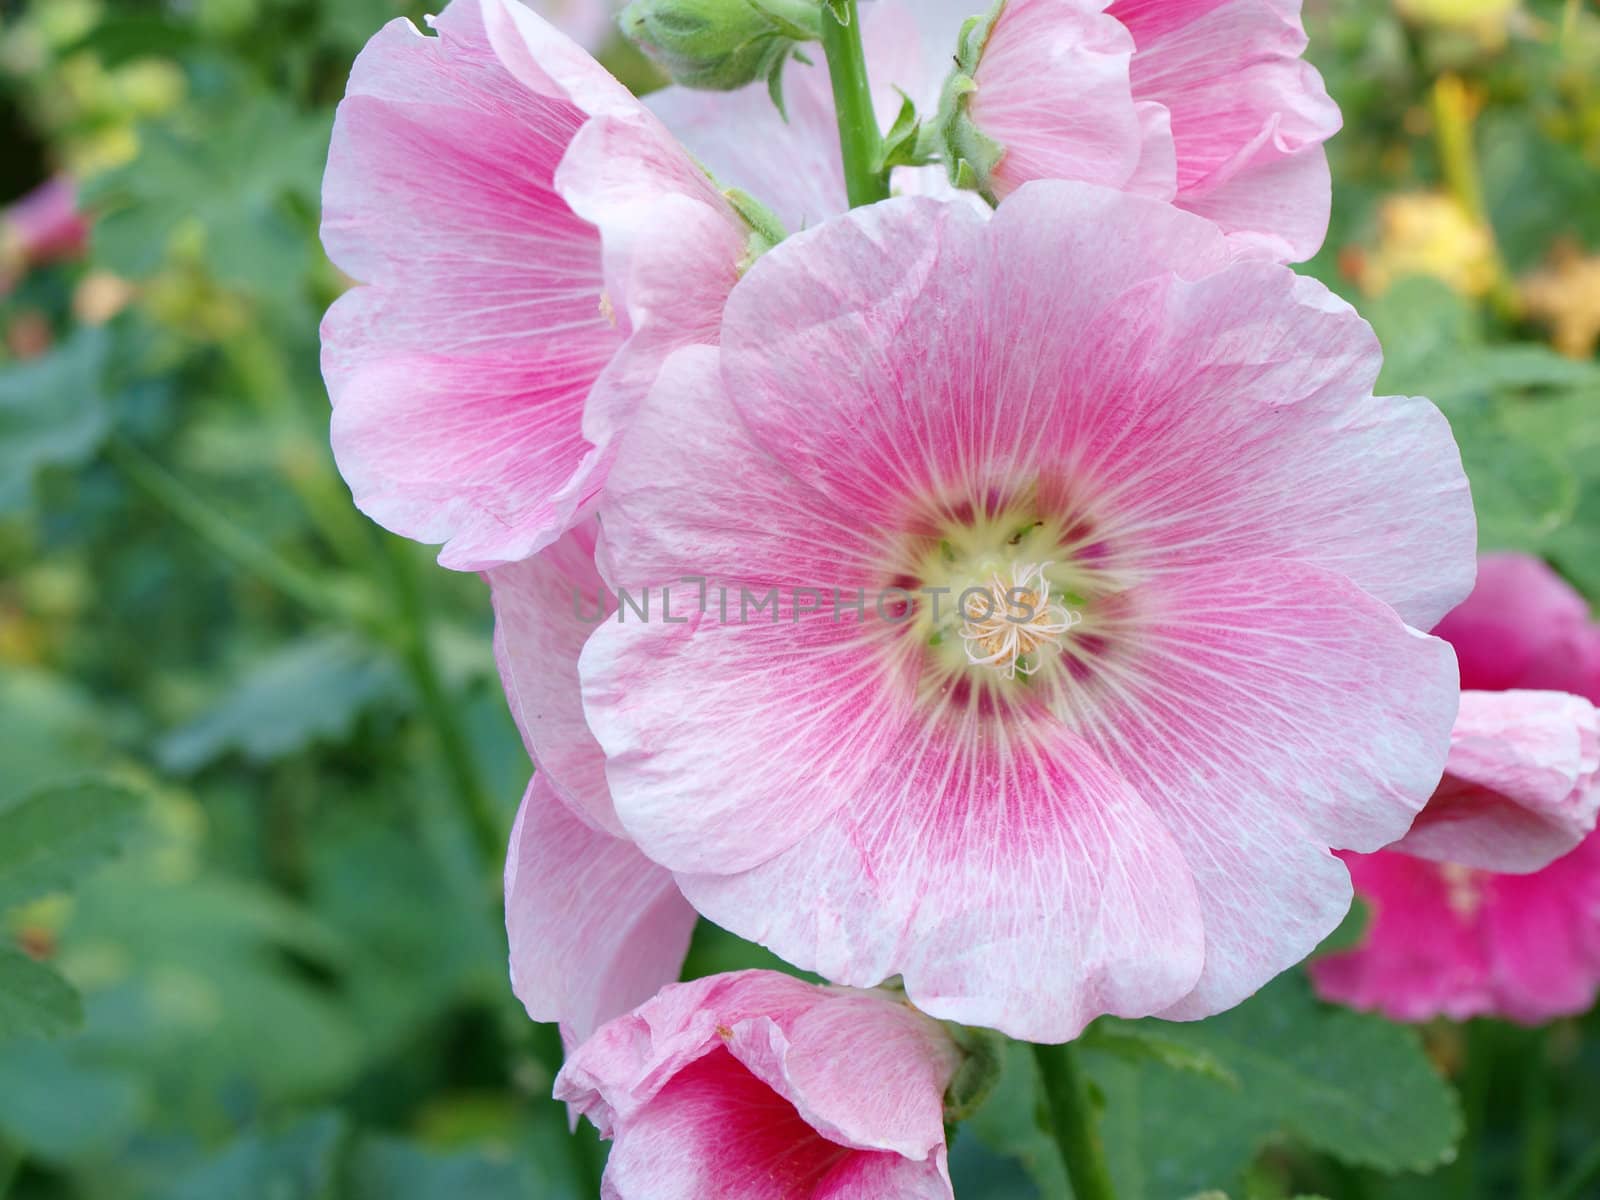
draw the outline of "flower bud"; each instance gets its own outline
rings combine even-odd
[[[705,90],[732,91],[763,78],[776,90],[782,67],[798,45],[820,39],[820,6],[813,0],[635,0],[621,14],[622,31],[660,64],[677,84]]]

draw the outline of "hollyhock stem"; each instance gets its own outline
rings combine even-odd
[[[1063,1157],[1076,1200],[1115,1200],[1115,1191],[1100,1135],[1087,1079],[1082,1070],[1075,1046],[1068,1043],[1057,1045],[1035,1045],[1034,1050],[1048,1100],[1054,1135]]]
[[[486,863],[497,864],[504,854],[508,830],[500,818],[481,775],[465,729],[444,684],[433,649],[425,597],[410,557],[410,546],[393,537],[384,539],[403,627],[402,648],[408,668],[443,751],[445,766],[473,838]]]
[[[849,203],[853,207],[871,204],[889,197],[888,173],[881,169],[882,137],[872,102],[861,35],[857,0],[831,0],[822,7],[822,44],[827,58],[837,116]],[[838,13],[842,12],[846,19],[841,22]]]

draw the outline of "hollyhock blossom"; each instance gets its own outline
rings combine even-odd
[[[58,177],[41,185],[0,212],[0,290],[4,290],[10,280],[32,267],[81,254],[87,243],[90,229],[78,206],[76,185],[67,177]]]
[[[1306,45],[1298,0],[1114,0],[1007,0],[979,47],[972,47],[972,89],[966,113],[971,123],[999,154],[984,182],[1000,197],[1031,178],[1071,178],[1102,182],[1168,200],[1217,222],[1253,251],[1292,262],[1311,257],[1326,235],[1332,189],[1323,144],[1342,123],[1317,71],[1301,58]]]
[[[334,305],[323,324],[323,367],[334,406],[332,444],[358,505],[383,525],[418,540],[443,543],[442,564],[476,570],[527,557],[574,524],[602,485],[612,452],[609,444],[672,347],[714,336],[722,301],[737,276],[750,232],[700,169],[646,110],[581,49],[515,0],[454,0],[434,22],[435,37],[397,19],[375,36],[357,60],[336,121],[324,189],[323,241],[334,263],[363,283]]]
[[[942,1100],[958,1062],[957,1050],[940,1026],[886,993],[820,987],[772,972],[748,971],[668,987],[638,1010],[612,1022],[570,1055],[555,1091],[613,1141],[601,1190],[604,1200],[917,1200],[950,1198]]]
[[[596,522],[591,518],[534,558],[489,572],[496,619],[495,651],[511,712],[539,769],[525,796],[512,834],[505,871],[506,916],[514,990],[535,1020],[559,1023],[570,1042],[583,1039],[605,1022],[633,1008],[679,976],[696,916],[667,871],[646,859],[630,841],[616,817],[605,782],[603,754],[583,720],[577,666],[579,653],[595,622],[614,612],[594,564]]]
[[[1587,1010],[1600,988],[1600,834],[1591,833],[1600,796],[1600,719],[1590,701],[1600,701],[1600,627],[1590,622],[1586,601],[1537,558],[1506,554],[1483,558],[1477,588],[1436,628],[1457,650],[1466,691],[1445,778],[1411,833],[1392,850],[1348,858],[1358,892],[1371,908],[1371,924],[1361,945],[1311,964],[1312,978],[1325,998],[1405,1020],[1492,1015],[1532,1023]],[[1583,838],[1577,849],[1549,861]]]
[[[1368,326],[1319,285],[1271,263],[1236,263],[1215,225],[1169,206],[1089,185],[1026,184],[989,219],[967,206],[909,197],[862,209],[790,239],[759,261],[730,297],[719,348],[688,348],[670,360],[617,461],[602,512],[613,586],[657,589],[657,619],[608,622],[589,639],[580,662],[585,704],[622,826],[710,919],[840,983],[867,987],[897,973],[924,1012],[1037,1040],[1067,1040],[1099,1013],[1196,1017],[1233,1005],[1310,951],[1349,907],[1349,878],[1329,847],[1374,850],[1401,837],[1440,777],[1459,694],[1449,646],[1421,634],[1470,589],[1475,528],[1465,480],[1445,420],[1427,401],[1371,397],[1382,355]],[[660,586],[707,576],[707,610],[681,624],[660,619]],[[985,605],[1023,604],[1014,647],[983,627]]]

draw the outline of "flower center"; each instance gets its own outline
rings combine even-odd
[[[1447,887],[1447,902],[1454,913],[1463,920],[1471,920],[1476,916],[1484,901],[1482,873],[1456,864],[1442,864],[1439,869]]]
[[[1039,668],[1048,649],[1060,646],[1062,637],[1083,619],[1081,613],[1071,612],[1051,597],[1050,582],[1045,573],[1051,564],[1013,564],[1009,581],[999,572],[992,573],[986,584],[970,587],[961,595],[961,636],[968,661],[974,665],[993,668],[1013,680],[1019,672],[1031,677]]]

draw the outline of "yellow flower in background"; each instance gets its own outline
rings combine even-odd
[[[1505,42],[1509,25],[1521,5],[1521,0],[1395,0],[1395,7],[1404,19],[1415,24],[1432,26],[1472,34],[1488,45],[1497,46]]]
[[[1600,347],[1600,255],[1585,256],[1577,245],[1569,241],[1557,245],[1550,267],[1524,279],[1520,291],[1526,313],[1551,327],[1553,344],[1561,353],[1578,358],[1588,358]]]
[[[1437,278],[1458,293],[1476,298],[1486,295],[1494,286],[1497,271],[1495,247],[1491,232],[1456,199],[1440,191],[1397,194],[1383,201],[1379,213],[1380,232],[1377,247],[1354,262],[1354,272],[1364,292],[1379,295],[1403,277],[1422,275]]]

